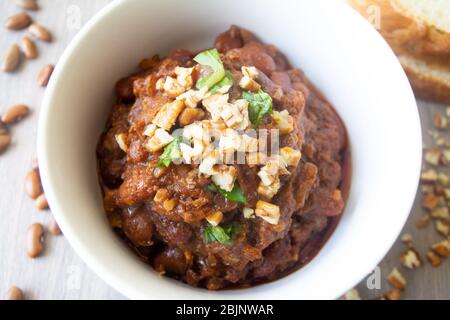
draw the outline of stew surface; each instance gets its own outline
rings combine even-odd
[[[344,208],[348,193],[351,172],[350,163],[350,150],[345,127],[335,110],[307,79],[301,70],[292,67],[283,54],[274,46],[261,43],[249,31],[234,26],[218,36],[212,49],[194,53],[180,48],[162,59],[157,56],[142,60],[139,72],[120,80],[116,86],[117,102],[112,108],[107,125],[98,145],[99,178],[104,194],[104,207],[111,225],[135,252],[158,272],[192,285],[214,290],[249,286],[277,279],[301,267],[316,255],[336,226]],[[267,149],[249,150],[263,141]],[[242,133],[251,129],[256,132],[256,136]],[[214,140],[205,128],[216,133]]]

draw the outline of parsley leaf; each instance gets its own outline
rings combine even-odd
[[[161,155],[159,160],[157,164],[157,167],[161,167],[163,166],[168,167],[172,161],[181,158],[182,154],[181,156],[180,144],[182,140],[182,136],[180,135],[176,137],[175,137],[173,141],[166,146],[165,145],[164,151]]]
[[[210,183],[207,187],[208,191],[219,193],[226,199],[231,201],[234,202],[245,205],[246,203],[246,199],[243,193],[237,184],[234,185],[233,190],[229,192],[222,189],[214,183]]]
[[[213,71],[212,73],[201,78],[197,81],[196,86],[198,90],[206,86],[209,89],[219,82],[224,78],[225,74],[225,69],[220,58],[219,53],[216,48],[204,51],[198,54],[193,60],[202,65],[205,65],[211,67]]]
[[[234,79],[230,71],[226,71],[225,76],[221,81],[216,84],[209,90],[211,93],[215,93],[216,92],[221,88],[225,86],[230,85],[232,86],[234,83]]]
[[[213,226],[209,225],[204,228],[203,233],[204,242],[208,243],[217,241],[223,244],[228,245],[233,245],[233,239],[240,231],[240,225],[235,222],[224,228],[220,226]]]
[[[249,118],[256,129],[258,127],[262,119],[265,114],[273,114],[272,97],[261,89],[256,93],[245,91],[242,93],[242,97],[249,102]]]

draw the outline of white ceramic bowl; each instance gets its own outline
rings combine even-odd
[[[130,298],[161,299],[291,299],[336,298],[353,286],[372,270],[388,251],[401,230],[408,216],[417,186],[421,161],[421,131],[415,100],[406,77],[394,55],[379,35],[360,17],[340,1],[309,1],[238,0],[216,1],[189,0],[155,1],[118,0],[109,5],[93,18],[75,38],[60,60],[47,89],[40,120],[38,153],[43,184],[53,213],[69,242],[86,263],[109,284]],[[302,69],[334,105],[347,126],[352,146],[353,174],[351,194],[343,217],[335,232],[315,259],[304,268],[278,281],[248,289],[216,292],[193,288],[176,281],[159,276],[148,266],[140,262],[108,226],[102,206],[101,194],[97,180],[95,147],[114,99],[113,86],[118,79],[132,72],[141,58],[180,47],[194,49],[209,47],[217,34],[227,29],[232,23],[253,30],[263,41],[277,45],[288,57],[293,65]]]

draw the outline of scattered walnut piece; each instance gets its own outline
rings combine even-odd
[[[438,148],[431,148],[425,151],[425,153],[424,158],[426,162],[430,164],[435,166],[439,165],[442,154],[441,150]]]
[[[446,174],[441,172],[439,173],[438,174],[438,181],[441,185],[445,187],[449,185],[450,181],[450,177]]]
[[[448,125],[448,121],[447,119],[442,113],[438,112],[434,114],[433,121],[434,126],[439,129],[445,129]]]
[[[385,293],[383,296],[386,300],[400,300],[401,296],[401,291],[399,289],[395,288]]]
[[[184,127],[195,122],[196,121],[202,120],[205,116],[205,112],[202,110],[198,108],[185,108],[181,113],[178,119],[180,126]]]
[[[438,232],[445,237],[449,235],[450,231],[450,224],[442,220],[438,220],[436,221],[435,222],[435,227]]]
[[[400,257],[400,261],[403,266],[410,269],[414,269],[419,267],[423,264],[422,263],[420,256],[416,250],[412,248],[410,248]]]
[[[402,234],[401,241],[404,243],[409,245],[413,242],[413,238],[411,234],[407,233],[406,232],[403,236]]]
[[[448,240],[443,240],[443,241],[433,244],[432,247],[433,252],[437,253],[439,256],[444,257],[449,257],[450,255],[450,241]]]
[[[346,300],[361,300],[361,298],[357,289],[353,288],[344,294],[343,299]]]
[[[405,289],[407,284],[406,280],[403,275],[399,272],[397,268],[394,268],[388,276],[387,279],[390,284],[395,288],[402,290],[404,290]]]
[[[446,199],[449,200],[450,200],[450,189],[448,188],[444,190],[444,194]]]
[[[449,221],[450,217],[449,208],[446,206],[442,206],[434,209],[430,212],[432,218],[436,219],[440,219],[444,220]]]
[[[441,163],[445,165],[449,165],[450,163],[450,149],[444,149],[442,152]]]
[[[436,254],[432,251],[428,251],[426,255],[427,260],[429,261],[432,266],[436,268],[437,267],[441,264],[441,258]]]
[[[428,194],[425,194],[422,199],[422,206],[425,208],[432,210],[438,206],[439,205],[441,201],[441,197],[438,196],[432,193]]]
[[[438,180],[438,173],[433,169],[429,169],[421,173],[421,181],[425,183],[432,183]]]
[[[419,229],[426,227],[429,224],[430,220],[430,216],[428,214],[424,214],[423,216],[419,218],[416,222],[416,227]]]

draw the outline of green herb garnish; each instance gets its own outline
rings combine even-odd
[[[240,232],[240,228],[239,224],[235,222],[231,224],[227,227],[215,226],[207,225],[203,231],[203,237],[205,242],[208,243],[217,241],[223,244],[228,245],[233,244],[233,238]]]
[[[221,81],[216,84],[209,90],[211,93],[215,93],[216,92],[221,88],[227,85],[231,85],[231,87],[234,83],[234,79],[230,71],[226,71],[225,76]]]
[[[176,137],[175,137],[173,141],[166,146],[165,145],[164,151],[161,155],[159,160],[157,164],[157,167],[161,167],[163,166],[168,167],[172,161],[176,160],[181,158],[182,156],[180,148],[180,144],[182,140],[182,136],[180,135]]]
[[[243,193],[237,184],[234,185],[233,190],[229,192],[222,189],[214,183],[210,183],[207,188],[208,190],[212,192],[219,193],[226,199],[230,201],[245,205],[246,203],[246,199]]]
[[[201,78],[197,81],[196,86],[198,90],[204,87],[211,88],[218,83],[224,78],[225,74],[225,69],[222,62],[220,58],[219,52],[215,49],[211,49],[202,52],[197,55],[193,60],[202,65],[205,65],[211,67],[213,71],[212,73]]]
[[[262,119],[265,114],[273,114],[272,97],[261,89],[256,93],[245,91],[242,93],[242,97],[250,103],[248,108],[249,112],[249,118],[256,129],[258,127]]]

